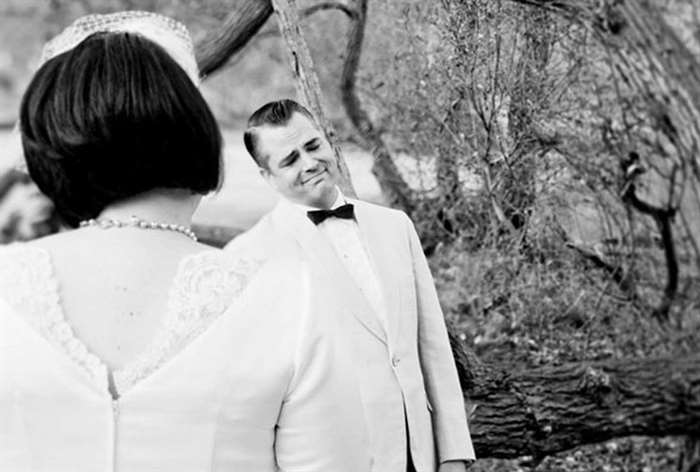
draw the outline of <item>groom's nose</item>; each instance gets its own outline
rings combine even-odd
[[[302,166],[302,170],[305,172],[313,171],[317,170],[319,164],[318,161],[311,156],[307,153],[302,151],[300,155],[300,158]]]

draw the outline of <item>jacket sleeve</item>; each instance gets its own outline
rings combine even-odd
[[[341,316],[343,308],[334,300],[326,294],[332,291],[323,289],[323,281],[309,272],[308,267],[304,265],[298,297],[301,313],[294,363],[294,372],[278,419],[275,443],[275,452],[278,468],[284,472],[368,472],[370,468],[369,444],[359,390],[349,354],[349,349],[344,348],[335,318]]]
[[[432,409],[432,416],[438,459],[440,463],[452,460],[474,460],[475,455],[467,423],[464,399],[461,389],[454,360],[449,343],[443,312],[440,307],[433,279],[419,240],[412,222],[406,216],[406,222],[410,247],[415,283],[418,324],[418,349],[429,403]]]

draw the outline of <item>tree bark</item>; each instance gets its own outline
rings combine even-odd
[[[624,19],[629,22],[633,34],[630,39],[640,41],[645,49],[651,52],[659,72],[670,77],[677,86],[668,92],[680,94],[679,98],[692,104],[694,118],[700,118],[700,64],[696,60],[693,54],[679,37],[674,29],[668,24],[658,6],[648,0],[628,0],[621,3],[619,7]]]
[[[628,54],[632,53],[643,60],[643,64],[637,64],[638,60],[633,60],[635,68],[643,67],[644,71],[633,70],[633,76],[643,72],[657,81],[657,85],[664,93],[664,98],[673,114],[672,118],[684,144],[690,148],[699,142],[700,132],[700,65],[691,52],[666,21],[661,10],[649,0],[623,0],[615,2],[560,0],[510,0],[515,3],[545,8],[562,16],[590,27],[623,65],[629,62]],[[643,82],[631,80],[631,85],[641,85],[640,94],[647,94],[648,90]],[[700,171],[697,165],[693,169],[698,175]]]
[[[273,12],[272,3],[268,0],[240,0],[223,22],[221,27],[213,31],[195,46],[195,54],[202,78],[206,78],[224,65],[233,56],[241,50],[266,22]]]
[[[341,12],[351,19],[355,17],[355,10],[345,4],[338,2],[322,2],[300,10],[299,13],[300,20],[304,20],[319,12],[325,11],[336,10]],[[265,37],[280,36],[279,28],[276,25],[275,27],[262,30],[256,35],[256,40]]]
[[[322,96],[318,79],[313,65],[313,61],[309,50],[300,28],[300,20],[295,0],[272,0],[277,17],[280,30],[287,43],[292,72],[295,79],[298,94],[303,100],[315,117],[326,135],[333,148],[341,179],[340,185],[345,195],[356,196],[347,166],[335,138],[335,132],[331,123],[327,118],[322,105]]]
[[[495,368],[484,365],[458,341],[452,336],[452,346],[465,395],[470,428],[477,457],[508,458],[531,456],[536,463],[546,456],[584,445],[602,442],[613,438],[633,435],[662,436],[685,434],[699,435],[700,429],[700,355],[676,358],[614,360],[550,366],[525,370]]]

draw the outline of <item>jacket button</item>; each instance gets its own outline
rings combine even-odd
[[[400,363],[400,359],[398,356],[394,356],[391,361],[394,368],[398,367],[399,363]]]

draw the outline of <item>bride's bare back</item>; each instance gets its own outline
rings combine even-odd
[[[67,321],[79,339],[110,368],[118,369],[145,350],[157,332],[168,309],[169,295],[181,261],[192,255],[213,248],[191,241],[180,233],[126,228],[110,229],[86,228],[41,239],[29,244],[45,249],[49,254],[59,292],[61,306]]]

